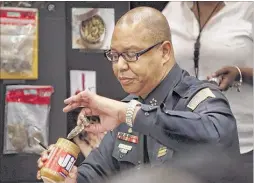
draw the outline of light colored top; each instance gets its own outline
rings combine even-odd
[[[254,4],[253,2],[225,2],[225,6],[216,14],[211,18],[205,26],[201,34],[200,45],[201,43],[199,61],[199,79],[205,79],[209,75],[225,66],[253,67],[253,46],[252,27]],[[194,2],[170,2],[163,11],[170,25],[172,36],[172,44],[173,44],[176,61],[182,68],[188,71],[191,75],[195,75],[194,68],[194,45],[199,33],[199,25],[194,13],[190,10]],[[225,94],[229,101],[232,110],[237,121],[237,125],[240,145],[240,150],[242,154],[253,150],[253,86],[244,83],[239,94],[234,87],[225,92]]]

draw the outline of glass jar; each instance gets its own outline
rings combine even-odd
[[[41,175],[41,177],[45,183],[55,183],[64,181],[66,177],[67,177],[70,171],[77,159],[77,157],[80,151],[80,149],[77,145],[72,142],[68,140],[60,137],[50,153],[48,159],[45,163],[43,167],[40,171]]]

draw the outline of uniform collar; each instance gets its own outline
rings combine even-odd
[[[179,81],[181,78],[182,74],[182,70],[176,62],[175,64],[172,68],[168,74],[158,86],[144,99],[144,103],[147,104],[154,106],[160,105],[162,103],[169,93],[169,91],[173,89]]]
[[[155,106],[161,104],[167,96],[170,90],[172,90],[177,84],[180,80],[182,75],[183,70],[181,69],[177,63],[175,63],[175,64],[172,68],[168,74],[158,86],[144,99],[142,103],[143,103]],[[137,96],[133,95],[129,95],[122,100],[124,102],[128,102],[133,99],[138,100],[138,99],[140,100],[141,98]]]
[[[125,98],[120,101],[125,102],[129,102],[129,101],[134,99],[137,100],[138,100],[138,96],[136,96],[131,94],[125,97]]]

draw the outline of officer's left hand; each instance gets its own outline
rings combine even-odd
[[[95,134],[91,132],[83,132],[83,133],[73,138],[73,140],[79,147],[82,153],[86,158],[94,148],[98,147],[101,141],[105,134],[106,133],[101,133]],[[83,123],[83,115],[84,114],[80,113],[77,120],[77,125],[79,125]]]
[[[223,91],[225,91],[226,90],[233,85],[234,81],[239,77],[239,73],[237,69],[234,67],[229,66],[218,70],[210,76],[207,77],[207,79],[209,79],[213,77],[217,77],[222,76],[221,83],[220,81],[219,88]]]
[[[84,107],[81,112],[85,115],[88,116],[96,116],[96,115],[100,117],[100,124],[92,124],[88,126],[85,130],[88,131],[95,133],[103,132],[111,130],[118,126],[121,122],[125,121],[125,117],[127,105],[126,103],[114,100],[100,96],[88,90],[85,90],[76,95],[73,96],[65,100],[64,103],[68,105],[63,109],[64,112],[68,112],[76,108],[80,107]]]

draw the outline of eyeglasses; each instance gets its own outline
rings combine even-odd
[[[138,52],[124,52],[122,53],[112,52],[112,50],[109,50],[105,51],[105,55],[107,59],[111,62],[118,62],[120,56],[122,56],[125,61],[129,62],[133,62],[137,61],[140,56],[149,51],[158,45],[163,43],[164,41],[157,43],[154,45],[153,45],[146,49],[142,50]]]

